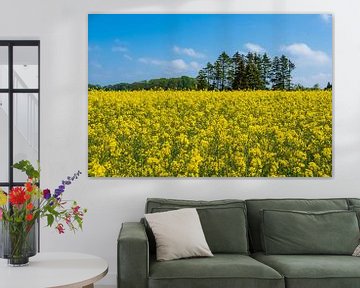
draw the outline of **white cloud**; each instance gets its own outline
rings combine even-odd
[[[133,59],[130,55],[126,54],[124,54],[123,57],[128,60],[132,61]]]
[[[201,65],[197,62],[196,61],[192,61],[189,63],[190,67],[191,67],[195,70],[197,70],[201,69]]]
[[[204,58],[205,56],[205,55],[201,53],[196,51],[192,48],[183,48],[178,46],[174,46],[173,48],[173,52],[180,55],[184,55],[195,58]]]
[[[241,50],[237,52],[239,52],[239,54],[244,55],[248,54],[246,53],[248,52],[245,52]]]
[[[90,66],[91,66],[97,69],[102,69],[103,68],[101,64],[96,61],[92,61],[90,62]]]
[[[174,68],[176,70],[187,70],[188,68],[188,64],[186,64],[184,60],[180,59],[175,59],[170,62],[172,68]]]
[[[138,61],[141,63],[148,64],[149,63],[148,58],[138,58]]]
[[[314,50],[310,48],[307,44],[303,43],[295,43],[288,46],[285,46],[280,49],[284,51],[297,58],[297,64],[318,65],[322,65],[330,63],[331,61],[330,57],[324,52],[319,50]]]
[[[326,23],[329,23],[331,21],[332,17],[332,15],[330,14],[320,14],[320,18]]]
[[[257,53],[264,53],[266,50],[264,48],[257,44],[251,43],[246,43],[245,46],[250,52]]]
[[[120,45],[116,45],[118,46],[113,46],[111,50],[113,51],[111,52],[127,52],[128,50],[128,48],[124,46]]]
[[[311,76],[311,80],[315,82],[316,83],[332,82],[332,75],[328,73],[323,73],[321,72],[317,74]]]
[[[332,74],[330,73],[319,72],[319,73],[307,75],[305,77],[304,75],[294,76],[293,81],[295,84],[299,83],[307,87],[312,87],[316,84],[319,84],[321,88],[324,88],[328,82],[332,83]]]
[[[142,57],[137,59],[138,62],[148,65],[152,65],[159,66],[170,75],[182,72],[196,72],[202,67],[199,63],[195,61],[187,62],[183,59],[175,59],[167,61],[168,60],[163,60],[151,58]]]
[[[114,42],[115,43],[112,47],[112,49],[111,47],[112,52],[119,52],[124,53],[130,50],[128,48],[128,43],[120,40],[121,39],[115,39]]]
[[[147,58],[141,57],[143,58],[138,58],[138,61],[141,63],[148,64],[157,65],[160,66],[158,65],[163,65],[167,62],[165,61],[164,61],[156,59],[151,58]]]
[[[164,65],[168,62],[161,60],[155,59],[151,59],[150,64],[157,65]]]

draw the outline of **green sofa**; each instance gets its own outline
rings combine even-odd
[[[360,257],[353,257],[347,252],[345,256],[342,251],[336,254],[336,249],[344,243],[341,237],[324,243],[326,249],[335,249],[335,253],[327,255],[322,251],[319,255],[308,253],[306,249],[318,249],[313,247],[303,248],[297,241],[298,236],[291,238],[291,231],[299,231],[314,219],[320,223],[327,223],[345,231],[356,229],[356,235],[344,244],[349,249],[356,247],[359,237],[358,221],[356,217],[360,212],[360,199],[270,199],[198,201],[163,199],[147,199],[145,213],[152,213],[190,207],[197,208],[199,216],[206,239],[214,257],[185,259],[160,262],[155,260],[156,247],[154,237],[144,221],[133,223],[123,223],[118,240],[118,288],[210,288],[214,287],[229,288],[339,288],[360,288]],[[280,226],[299,217],[305,217],[304,225],[286,230],[289,225],[284,228],[290,238],[277,240],[276,235],[263,235],[264,215],[266,211],[274,214],[267,218],[267,224],[278,219],[276,213],[290,210],[294,212],[290,217],[286,215]],[[296,248],[296,255],[265,253],[264,247],[276,249],[281,241],[291,249]],[[316,235],[312,238],[311,234],[305,232],[312,241],[316,240]],[[336,217],[340,222],[336,224],[332,217]],[[308,211],[304,215],[295,211]],[[305,249],[303,255],[301,249]]]

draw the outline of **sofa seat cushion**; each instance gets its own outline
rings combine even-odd
[[[212,258],[196,258],[176,260],[172,261],[158,262],[154,260],[150,261],[149,276],[149,288],[161,288],[165,287],[178,288],[210,288],[214,287],[231,288],[239,287],[256,288],[285,288],[284,278],[278,272],[246,255],[226,254],[216,254]]]
[[[254,253],[251,257],[273,268],[285,277],[286,288],[316,288],[320,287],[335,288],[356,288],[360,287],[360,258],[358,257],[338,255],[266,255],[263,253]]]

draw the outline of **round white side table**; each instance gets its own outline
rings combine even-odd
[[[106,261],[99,257],[85,254],[64,252],[64,253],[56,252],[58,253],[39,253],[35,256],[30,258],[29,265],[21,267],[9,267],[5,259],[0,259],[0,287],[3,288],[88,288],[94,288],[93,284],[105,276],[108,271],[108,265]]]

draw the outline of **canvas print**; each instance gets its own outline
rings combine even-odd
[[[328,14],[196,14],[89,14],[88,22],[88,177],[332,177],[332,16]]]

